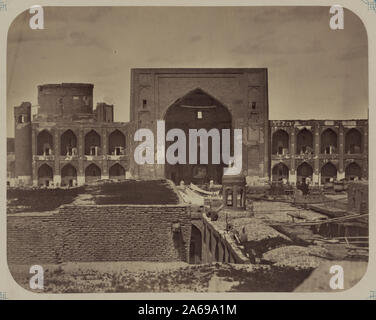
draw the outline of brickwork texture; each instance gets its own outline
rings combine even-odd
[[[60,208],[58,212],[47,215],[22,216],[18,215],[8,215],[7,232],[7,255],[9,264],[28,264],[55,263],[71,261],[89,262],[96,261],[188,261],[191,232],[191,224],[189,207],[183,205],[163,206],[152,205],[148,206],[134,205],[112,205],[72,206],[68,205]]]

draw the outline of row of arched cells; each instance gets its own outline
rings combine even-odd
[[[322,166],[321,171],[321,183],[329,182],[332,179],[337,179],[337,169],[335,165],[329,162]],[[278,163],[273,167],[272,172],[272,181],[281,181],[284,179],[288,180],[289,174],[289,169],[286,165],[282,163]],[[312,181],[313,173],[313,169],[311,165],[306,162],[304,162],[297,167],[297,182],[301,182],[308,178]],[[356,178],[360,179],[362,176],[362,170],[360,166],[355,162],[351,162],[353,163],[348,164],[345,170],[345,179],[349,180],[353,180]]]
[[[76,135],[72,130],[68,129],[60,136],[60,155],[64,156],[69,155],[74,155],[77,153],[78,141]],[[108,136],[108,155],[119,155],[124,154],[124,151],[126,143],[125,135],[121,131],[116,129]],[[95,130],[91,130],[85,135],[84,142],[84,155],[100,155],[101,153],[100,149],[102,144],[101,137]],[[37,155],[51,155],[54,147],[54,140],[52,134],[46,130],[42,130],[37,136]]]
[[[71,164],[67,164],[61,168],[61,186],[74,186],[77,181],[77,171],[75,167]],[[47,164],[44,164],[39,167],[38,172],[38,185],[49,185],[53,179],[53,171],[52,167]],[[85,182],[88,183],[101,179],[101,169],[96,164],[92,163],[86,167],[85,172]],[[125,170],[123,166],[118,163],[116,163],[110,167],[109,172],[109,178],[112,179],[122,180],[125,179]]]
[[[352,127],[345,135],[345,153],[350,154],[358,154],[363,152],[362,147],[362,135],[360,131]],[[313,153],[314,147],[314,141],[312,132],[304,127],[297,135],[296,148],[295,152],[298,154]],[[331,154],[337,152],[338,142],[337,132],[329,128],[322,132],[321,137],[321,145],[320,152],[323,154]],[[289,135],[285,130],[279,129],[272,135],[272,154],[277,154],[281,155],[288,152],[289,148]]]

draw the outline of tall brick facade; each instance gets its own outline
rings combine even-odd
[[[184,100],[179,104],[179,99],[184,99],[188,95],[198,89],[212,99],[211,105],[203,105],[193,99],[182,107],[189,108],[191,113],[202,112],[205,119],[205,110],[210,107],[218,107],[219,103],[231,113],[231,128],[242,129],[243,135],[242,175],[254,180],[268,176],[269,155],[268,150],[268,90],[267,69],[260,68],[244,69],[175,69],[167,68],[165,69],[132,69],[131,80],[131,111],[130,118],[135,128],[150,128],[156,137],[156,130],[157,120],[164,120],[166,113],[172,105],[185,104]],[[142,178],[153,177],[165,177],[165,166],[157,164],[153,165],[138,165],[131,159],[131,169],[134,175]],[[196,123],[190,122],[188,126],[196,127]]]

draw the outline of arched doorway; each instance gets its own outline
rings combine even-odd
[[[327,162],[321,169],[321,183],[324,184],[328,182],[331,182],[331,180],[335,180],[337,176],[337,170],[335,166],[330,162]]]
[[[289,136],[287,132],[284,130],[280,129],[273,133],[272,138],[272,154],[275,155],[283,155],[288,154],[289,150]]]
[[[362,171],[360,166],[355,162],[352,162],[346,167],[345,172],[345,176],[346,180],[353,180],[357,178],[357,179],[361,179],[362,175]]]
[[[50,186],[53,180],[53,169],[49,166],[50,165],[44,164],[40,166],[38,170],[38,185],[41,186]]]
[[[125,144],[125,136],[122,132],[117,129],[116,130],[112,132],[109,136],[109,143],[108,154],[111,155],[122,155],[124,154]]]
[[[219,101],[202,90],[198,88],[190,92],[179,99],[169,107],[165,115],[166,134],[171,129],[181,129],[185,134],[186,138],[186,163],[165,164],[165,174],[166,178],[171,179],[177,184],[183,181],[186,183],[208,183],[211,179],[216,183],[221,183],[222,179],[224,164],[220,156],[220,164],[213,164],[212,149],[212,138],[208,136],[208,163],[200,163],[200,139],[198,139],[197,148],[197,164],[189,164],[189,129],[204,129],[208,131],[212,129],[219,129],[219,143],[220,149],[219,154],[222,155],[221,129],[232,129],[232,119],[231,114],[227,108]],[[176,136],[174,141],[166,142],[166,149],[177,141]],[[233,146],[233,140],[231,137],[231,153]]]
[[[298,166],[297,171],[297,182],[299,183],[306,182],[307,178],[309,178],[312,182],[313,174],[313,169],[311,165],[306,162],[304,162]]]
[[[120,180],[124,180],[125,178],[125,169],[119,164],[117,163],[110,167],[109,172],[109,178],[111,179]]]
[[[191,230],[190,252],[190,256],[189,263],[193,264],[197,264],[201,263],[202,259],[202,237],[201,232],[196,226],[192,225]]]
[[[337,135],[332,129],[328,128],[329,129],[324,130],[322,134],[321,135],[321,153],[324,154],[333,154],[337,153]]]
[[[298,134],[297,135],[297,154],[309,154],[313,153],[313,137],[312,132],[305,128],[301,130],[300,130]]]
[[[77,172],[76,168],[72,165],[70,164],[68,164],[64,166],[61,171],[61,181],[62,186],[67,186],[71,187],[76,185],[77,183]]]
[[[346,133],[345,140],[345,152],[348,154],[358,154],[362,153],[362,135],[357,129],[353,128]]]
[[[85,169],[85,182],[88,183],[94,182],[101,179],[101,169],[96,165],[92,163]]]
[[[283,181],[285,178],[288,182],[289,173],[289,170],[287,166],[286,165],[282,163],[279,163],[275,165],[272,170],[272,181]]]
[[[42,130],[37,136],[37,155],[46,155],[44,156],[52,155],[53,151],[53,136],[46,130]]]
[[[68,156],[77,155],[77,138],[73,131],[69,129],[70,130],[65,131],[61,136],[61,147],[60,151],[61,155],[65,156],[68,155]]]
[[[87,155],[96,156],[101,154],[100,150],[101,144],[101,138],[99,134],[94,130],[92,130],[86,134],[85,137],[85,155]]]

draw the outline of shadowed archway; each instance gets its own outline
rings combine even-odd
[[[345,140],[345,153],[350,154],[358,154],[362,153],[362,134],[357,129],[353,128],[346,133]]]
[[[72,130],[68,129],[68,130],[64,132],[61,136],[60,143],[61,143],[60,150],[60,154],[64,156],[69,155],[69,156],[76,155],[77,155],[77,138],[75,134],[74,134]]]
[[[311,131],[305,128],[301,130],[300,130],[298,134],[297,135],[297,146],[296,144],[297,150],[297,154],[311,154],[313,151],[313,135]]]
[[[124,167],[119,164],[120,163],[115,163],[114,165],[110,167],[109,172],[109,178],[111,179],[120,180],[124,180],[125,178],[125,171]]]
[[[108,154],[111,155],[123,155],[124,153],[126,140],[125,142],[125,136],[120,130],[116,129],[116,130],[112,132],[109,136],[109,143]]]
[[[272,138],[272,154],[275,155],[283,155],[288,153],[289,151],[289,136],[287,132],[284,130],[280,129],[273,133]]]
[[[306,162],[304,162],[298,166],[297,171],[297,182],[300,183],[304,181],[308,178],[312,181],[313,173],[313,169],[311,165]]]
[[[44,164],[40,166],[38,170],[38,185],[41,186],[50,186],[53,180],[53,169],[49,166],[50,165]]]
[[[330,163],[332,162],[327,162],[321,169],[321,182],[322,184],[332,181],[330,180],[335,180],[337,177],[337,169],[334,164]]]
[[[338,142],[336,141],[338,140],[336,132],[329,128],[325,130],[324,130],[321,135],[321,153],[326,154],[333,154],[337,153],[337,146]]]
[[[279,163],[275,165],[272,170],[272,181],[281,181],[284,179],[288,180],[289,176],[289,170],[287,166],[286,165],[282,163]]]
[[[101,154],[101,149],[100,151],[101,145],[101,138],[99,134],[94,130],[90,130],[85,136],[85,155],[87,155],[96,156]]]
[[[165,164],[165,174],[166,178],[171,179],[177,184],[183,181],[186,183],[208,183],[211,179],[216,183],[221,183],[222,179],[224,164],[221,157],[219,164],[213,164],[212,149],[212,138],[208,137],[208,163],[200,163],[200,139],[198,139],[197,148],[197,164],[189,164],[189,129],[204,129],[208,131],[213,128],[219,130],[220,155],[222,154],[221,129],[232,129],[232,117],[230,112],[222,103],[201,89],[198,88],[188,93],[179,99],[169,107],[165,115],[166,133],[171,129],[180,129],[185,133],[186,139],[186,163]],[[166,143],[166,151],[177,139],[175,136],[175,140]],[[233,147],[232,138],[231,139],[231,152]],[[177,156],[176,151],[174,156]]]
[[[98,166],[93,163],[92,162],[85,170],[85,182],[88,183],[94,182],[101,179],[101,170]]]
[[[44,155],[48,156],[53,154],[53,147],[54,147],[52,134],[46,130],[42,130],[37,136],[37,155]]]
[[[346,167],[345,172],[345,178],[348,180],[361,179],[362,177],[362,172],[361,168],[356,162],[352,162]]]
[[[70,186],[70,187],[74,186],[77,182],[77,172],[76,168],[72,165],[70,164],[68,164],[64,166],[61,171],[61,176],[62,186]]]

